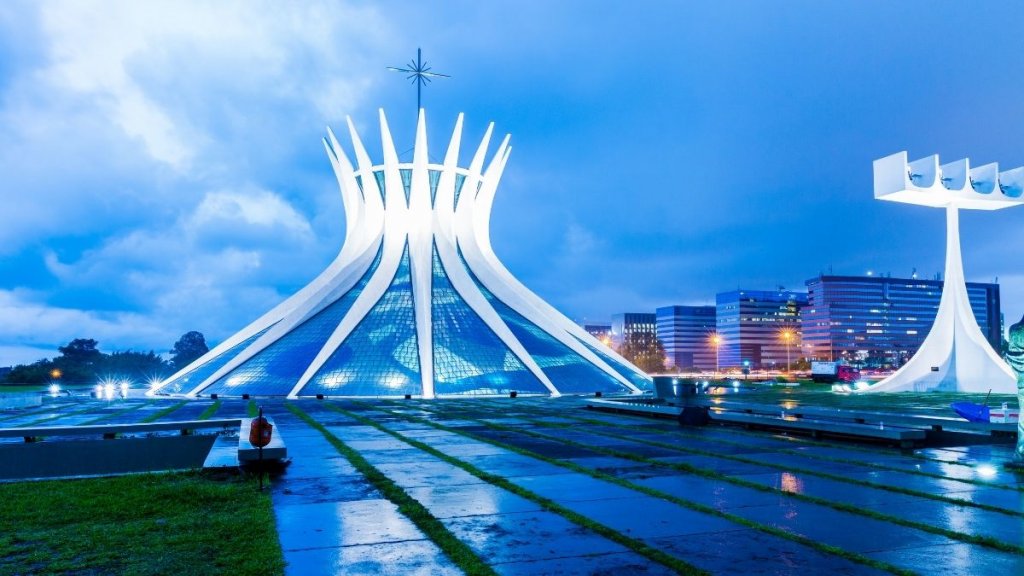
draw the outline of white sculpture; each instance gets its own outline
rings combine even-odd
[[[919,350],[906,364],[889,377],[860,392],[938,391],[1016,393],[1016,377],[1013,371],[991,346],[979,328],[971,308],[965,283],[959,236],[959,209],[995,210],[1024,204],[1024,167],[999,173],[997,164],[989,164],[971,169],[967,158],[940,166],[937,154],[908,164],[906,151],[874,161],[874,190],[876,199],[943,208],[947,216],[946,251],[944,286],[934,324]]]
[[[290,298],[154,389],[151,393],[306,396],[401,396],[407,394],[425,398],[456,394],[541,393],[639,392],[651,379],[520,284],[497,259],[490,245],[489,226],[493,199],[511,149],[508,135],[483,170],[493,125],[489,127],[468,168],[458,167],[463,117],[459,116],[442,164],[429,162],[423,110],[419,114],[412,163],[400,163],[384,114],[379,112],[384,164],[373,165],[349,119],[355,168],[330,130],[324,142],[340,186],[346,215],[346,236],[340,255],[318,278]]]

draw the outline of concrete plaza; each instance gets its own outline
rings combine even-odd
[[[292,462],[271,486],[281,545],[291,574],[457,574],[460,568],[367,478],[339,446],[351,451],[425,508],[442,526],[500,574],[659,574],[679,571],[678,561],[714,574],[1024,573],[1024,477],[1001,468],[1011,453],[1008,445],[946,446],[907,451],[871,445],[812,440],[730,427],[680,428],[677,423],[586,411],[581,398],[519,398],[430,401],[258,400],[283,434]],[[158,421],[245,416],[248,401],[107,400],[48,399],[44,406],[0,413],[0,427],[137,422],[159,414]]]

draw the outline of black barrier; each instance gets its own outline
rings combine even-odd
[[[682,410],[678,417],[678,421],[681,426],[706,426],[710,421],[709,411],[707,407],[693,406],[685,406]]]

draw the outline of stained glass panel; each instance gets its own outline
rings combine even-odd
[[[381,256],[381,248],[367,271],[354,287],[337,300],[223,377],[205,391],[227,395],[241,393],[240,386],[244,386],[244,392],[259,395],[287,395],[294,387],[353,304],[378,266]]]
[[[520,392],[548,394],[548,390],[505,345],[472,309],[453,287],[445,272],[435,246],[433,254],[432,322],[435,394],[505,394],[513,390]]]
[[[310,396],[320,393],[329,395],[376,396],[398,396],[406,394],[422,394],[408,250],[406,245],[399,267],[391,284],[379,300],[305,387],[300,391],[300,395]]]

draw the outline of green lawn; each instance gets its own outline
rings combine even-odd
[[[776,387],[733,395],[723,395],[722,399],[749,402],[792,403],[796,406],[815,406],[855,410],[929,413],[947,416],[956,416],[949,407],[952,402],[967,401],[987,404],[991,407],[999,407],[1004,401],[1014,408],[1018,405],[1016,395],[994,394],[986,398],[986,394],[945,393],[939,392],[911,393],[842,394],[831,392],[830,385],[810,384],[792,388]]]
[[[48,389],[48,386],[42,385],[10,385],[4,384],[0,386],[0,394],[7,393],[18,393],[41,392]]]
[[[136,475],[108,478],[0,484],[0,575],[31,574],[232,574],[282,574],[284,563],[278,541],[269,494],[257,492],[255,480],[242,477],[215,480],[194,472]]]

